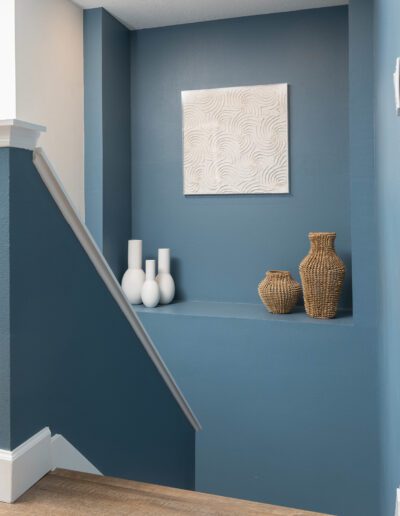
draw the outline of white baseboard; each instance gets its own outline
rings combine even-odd
[[[68,441],[61,435],[57,434],[51,438],[52,457],[53,469],[59,468],[82,472],[102,475],[102,473],[88,460]]]
[[[36,434],[12,451],[0,450],[0,501],[12,503],[52,468],[51,449],[51,436],[49,428],[45,428]]]
[[[50,471],[56,468],[61,468],[102,475],[100,471],[91,463],[71,444],[62,435],[55,435],[52,439],[50,430],[46,427],[12,451],[0,450],[0,502],[11,503],[15,501],[41,478]]]

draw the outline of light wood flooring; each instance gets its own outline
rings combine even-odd
[[[315,513],[212,495],[142,483],[63,470],[57,470],[45,476],[16,502],[12,505],[0,503],[0,515],[12,515],[55,516],[72,515],[76,516],[97,515],[123,516],[128,515],[157,515],[223,516],[227,515],[234,516],[328,516]]]

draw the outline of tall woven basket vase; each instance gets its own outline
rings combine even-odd
[[[343,262],[336,254],[334,244],[337,233],[331,232],[315,232],[309,233],[309,237],[311,245],[309,253],[302,261],[299,268],[303,288],[303,292],[306,312],[310,317],[322,319],[328,319],[336,317],[340,294],[343,286],[345,274],[345,266]]]

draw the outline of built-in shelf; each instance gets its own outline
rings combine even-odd
[[[147,308],[142,305],[138,305],[133,307],[139,316],[143,314],[178,316],[212,317],[223,318],[244,319],[270,321],[293,323],[302,323],[326,325],[328,324],[341,325],[353,325],[352,311],[341,310],[335,319],[325,320],[321,320],[309,318],[305,313],[303,308],[299,307],[292,314],[276,315],[270,313],[264,308],[262,304],[218,302],[206,301],[177,301],[169,305],[152,308]]]

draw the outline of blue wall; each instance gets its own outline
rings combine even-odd
[[[377,387],[375,354],[371,352],[371,329],[337,321],[323,324],[274,320],[249,320],[238,316],[231,318],[212,316],[163,315],[155,311],[140,313],[141,319],[202,423],[203,430],[196,437],[196,490],[344,516],[378,516],[378,476]]]
[[[348,28],[347,7],[244,18],[132,32],[132,228],[134,238],[144,238],[144,250],[147,255],[154,255],[158,247],[171,247],[175,257],[174,270],[181,298],[241,302],[258,302],[257,285],[267,269],[290,269],[296,276],[299,263],[308,250],[308,231],[313,230],[333,230],[338,232],[337,248],[349,267],[345,296],[346,307],[351,304],[351,260],[348,143]],[[180,90],[287,82],[290,86],[290,137],[291,195],[277,196],[215,196],[183,197]]]
[[[216,314],[210,302],[204,310],[177,304],[169,310],[141,311],[140,316],[204,424],[196,445],[196,487],[202,490],[348,516],[387,516],[391,513],[381,506],[380,464],[384,465],[390,493],[398,479],[395,462],[381,462],[380,424],[392,423],[383,436],[389,440],[384,453],[394,453],[397,433],[395,367],[389,364],[395,344],[395,302],[386,315],[389,326],[384,350],[391,354],[380,362],[378,323],[379,287],[392,269],[379,279],[377,189],[389,195],[390,163],[386,163],[383,139],[381,160],[386,179],[377,181],[374,166],[373,0],[351,0],[350,6],[255,17],[133,32],[131,38],[132,210],[132,237],[144,239],[146,255],[154,255],[158,246],[171,246],[175,258],[173,268],[181,298],[231,302]],[[287,81],[290,85],[291,194],[286,196],[183,197],[180,90]],[[267,268],[287,268],[295,272],[308,247],[306,236],[309,230],[337,230],[337,247],[349,267],[343,305],[353,304],[353,317],[317,323],[304,317],[270,318],[241,316],[239,302],[257,302],[256,285]],[[381,31],[390,13],[391,0],[377,0],[382,9]],[[385,236],[387,263],[392,267],[393,234]],[[386,377],[387,396],[380,392],[379,364]],[[389,84],[383,83],[378,102],[387,102]],[[381,50],[386,51],[394,32],[390,31]],[[381,393],[387,401],[381,413],[379,403]],[[381,125],[388,130],[390,119],[382,118]]]
[[[399,194],[400,190],[400,119],[395,113],[392,75],[394,70],[396,57],[400,57],[400,33],[399,29],[400,7],[398,0],[377,0],[375,4],[376,24],[375,28],[376,46],[376,86],[377,90],[376,105],[376,157],[377,179],[379,194],[379,215],[381,262],[380,273],[381,295],[382,364],[382,441],[383,473],[382,477],[383,497],[382,514],[393,516],[396,489],[400,484],[400,319],[400,302],[398,296],[398,287],[400,283],[399,257],[400,253],[400,240],[399,236],[400,220]]]
[[[116,276],[120,280],[126,267],[127,243],[131,233],[130,214],[131,210],[130,149],[130,31],[103,9],[85,10],[84,17],[85,82],[85,185],[86,223],[103,252]]]
[[[378,355],[378,267],[376,182],[374,170],[373,83],[373,1],[351,0],[347,25],[347,8],[334,8],[138,32],[132,38],[132,135],[133,163],[132,220],[134,237],[144,237],[148,254],[159,245],[171,245],[179,259],[176,273],[183,297],[235,301],[256,301],[255,284],[266,268],[281,266],[294,270],[307,249],[306,234],[310,228],[338,230],[338,250],[352,262],[353,318],[319,323],[303,318],[249,320],[232,308],[232,317],[215,314],[192,316],[177,307],[175,311],[142,311],[140,316],[202,421],[204,431],[197,437],[196,487],[202,490],[348,516],[380,516],[380,444]],[[218,198],[184,198],[181,193],[179,89],[279,81],[290,82],[292,194],[286,197]]]
[[[13,149],[10,153],[10,244],[11,398],[11,449],[15,447],[45,426],[49,426],[53,432],[62,434],[105,474],[187,488],[194,487],[194,431],[142,346],[130,325],[99,276],[67,223],[60,213],[33,165],[31,152]],[[0,156],[0,177],[5,177],[7,164],[4,156],[7,150],[2,150]]]

